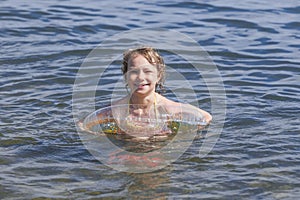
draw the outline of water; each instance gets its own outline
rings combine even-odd
[[[115,3],[111,1],[54,1],[30,3],[16,0],[1,1],[0,16],[1,29],[0,116],[0,166],[0,199],[7,199],[65,199],[122,198],[143,199],[152,198],[229,199],[297,199],[300,195],[299,165],[300,161],[300,119],[300,97],[299,20],[300,6],[299,1],[293,0],[273,2],[250,0],[240,2],[232,1],[210,0],[205,3],[177,1],[156,1],[146,2],[133,0],[129,3]],[[204,159],[197,156],[203,139],[196,139],[187,151],[175,162],[165,168],[154,172],[139,174],[120,172],[108,168],[92,156],[78,136],[72,116],[72,90],[77,71],[87,54],[107,37],[134,28],[164,28],[179,31],[196,40],[209,53],[216,64],[222,76],[226,91],[227,99],[226,121],[220,137],[212,151]],[[198,89],[201,107],[210,111],[210,97],[208,91],[203,88],[201,82]],[[109,93],[105,91],[96,97],[104,101],[109,97]],[[119,78],[113,74],[112,79]]]

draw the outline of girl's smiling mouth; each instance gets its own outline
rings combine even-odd
[[[143,84],[137,84],[135,85],[137,89],[142,89],[147,86],[150,86],[150,83],[147,83]]]

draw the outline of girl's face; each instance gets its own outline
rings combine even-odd
[[[127,83],[130,88],[132,94],[133,93],[143,95],[148,95],[153,92],[155,91],[155,86],[159,79],[158,78],[158,73],[157,68],[150,63],[148,61],[146,58],[139,54],[134,56],[133,56],[129,59],[128,64],[128,70],[126,74]]]

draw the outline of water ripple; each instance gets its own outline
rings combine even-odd
[[[282,2],[244,1],[237,3],[233,0],[223,1],[218,0],[202,3],[194,1],[184,2],[179,0],[162,2],[154,1],[134,1],[129,4],[118,4],[106,1],[46,1],[31,3],[13,0],[1,1],[0,16],[1,23],[0,40],[1,46],[0,71],[0,157],[1,173],[0,198],[7,199],[57,198],[66,199],[109,198],[152,198],[231,199],[277,199],[297,199],[300,193],[298,180],[299,174],[299,109],[300,78],[299,39],[298,32],[300,7],[292,0]],[[204,159],[197,156],[205,138],[199,136],[181,158],[166,168],[149,174],[126,174],[110,169],[97,160],[86,150],[75,128],[72,116],[72,90],[77,71],[83,60],[93,48],[111,35],[137,27],[164,28],[181,31],[197,41],[207,50],[220,72],[226,89],[227,103],[226,122],[219,140],[211,152]],[[198,98],[188,100],[200,103],[201,107],[210,110],[211,101],[209,92],[203,80],[187,67],[189,63],[166,54],[167,64],[185,74],[193,86]],[[96,91],[97,108],[109,103],[110,94],[121,73],[119,69],[121,63],[117,60],[103,76]],[[99,77],[94,71],[112,57],[106,57],[98,62],[91,61],[91,65],[81,76],[89,80]],[[182,54],[199,64],[196,52],[182,50]],[[111,46],[117,44],[114,50],[123,51],[122,41],[110,41],[114,44],[106,47],[105,52],[110,51]],[[95,90],[88,83],[82,83],[86,88],[86,93]],[[89,102],[89,98],[82,93],[82,102]],[[166,86],[176,85],[174,80],[169,80]],[[128,42],[135,44],[135,38],[128,38]],[[182,90],[183,86],[167,89]],[[168,97],[173,98],[173,93],[169,91]],[[120,85],[116,90],[123,91]]]

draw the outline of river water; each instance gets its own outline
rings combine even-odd
[[[256,0],[234,1],[230,0],[188,1],[152,1],[146,2],[134,0],[126,2],[79,0],[25,2],[17,0],[2,0],[0,10],[1,45],[0,70],[0,199],[9,199],[170,199],[297,199],[300,195],[300,88],[299,84],[300,78],[300,2],[296,0],[278,1],[260,1]],[[206,156],[199,156],[199,148],[203,142],[203,138],[195,139],[186,152],[175,161],[162,169],[146,173],[134,173],[122,172],[108,167],[91,154],[79,135],[73,118],[72,107],[72,98],[74,83],[80,67],[91,51],[104,40],[117,34],[138,28],[164,29],[177,31],[193,39],[207,51],[220,73],[226,94],[226,113],[224,126],[214,147]],[[198,86],[195,90],[201,107],[211,112],[212,99],[208,90],[204,89],[200,76]],[[97,106],[101,106],[110,96],[109,91],[97,91]],[[116,70],[109,79],[118,81],[119,75]],[[186,73],[187,79],[194,79],[193,73]],[[102,86],[110,87],[110,83],[103,81]],[[214,118],[217,125],[219,117],[215,114]]]

